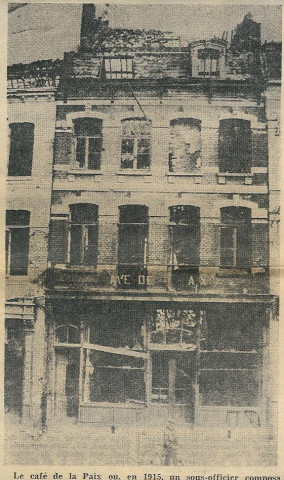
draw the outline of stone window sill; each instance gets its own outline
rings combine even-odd
[[[17,181],[22,181],[26,182],[27,181],[32,181],[34,178],[31,176],[7,176],[6,178],[8,182],[12,182],[14,181],[19,182]]]
[[[183,172],[168,172],[166,175],[170,177],[202,177],[203,175],[203,173],[199,172],[181,173]]]
[[[219,177],[240,177],[238,178],[247,177],[251,177],[254,175],[251,173],[240,173],[224,172],[225,173],[218,172],[217,175]]]
[[[122,170],[118,172],[117,171],[117,175],[134,176],[152,176],[152,173],[148,170],[136,170],[131,169],[127,170]]]

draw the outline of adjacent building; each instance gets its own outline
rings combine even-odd
[[[113,29],[105,18],[96,18],[95,6],[87,3],[83,8],[80,46],[76,52],[66,53],[63,62],[43,62],[34,70],[42,72],[34,76],[32,67],[11,67],[8,92],[10,116],[10,151],[8,171],[7,224],[7,321],[6,386],[7,408],[17,410],[24,421],[42,424],[53,418],[77,417],[79,422],[91,422],[99,426],[173,420],[201,426],[259,427],[275,424],[277,416],[277,336],[279,185],[279,121],[280,79],[271,78],[272,53],[267,61],[261,42],[260,27],[248,14],[229,42],[224,38],[196,41],[186,46],[171,32]],[[21,375],[21,395],[13,395],[19,386],[19,371]]]

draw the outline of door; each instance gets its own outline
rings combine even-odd
[[[195,352],[183,352],[179,353],[173,352],[163,352],[153,352],[152,357],[152,389],[151,402],[154,409],[153,413],[156,410],[159,417],[166,417],[183,420],[187,422],[194,422],[194,416],[195,377],[196,376],[195,357]]]

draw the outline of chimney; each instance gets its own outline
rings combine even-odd
[[[80,42],[80,51],[87,51],[91,50],[93,43],[93,39],[97,32],[98,24],[96,17],[96,8],[94,4],[89,3],[87,4],[83,4],[82,13],[81,27]]]

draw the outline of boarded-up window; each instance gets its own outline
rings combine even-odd
[[[79,118],[74,120],[75,147],[76,157],[76,165],[80,168],[95,170],[100,169],[101,164],[102,142],[102,120],[94,118],[84,117],[86,118]]]
[[[105,75],[107,79],[122,79],[133,78],[133,61],[131,58],[123,57],[111,58],[109,57],[104,60]]]
[[[251,169],[252,153],[252,137],[251,133],[250,122],[242,119],[226,119],[220,121],[219,128],[219,168],[222,173],[228,172],[229,173],[250,173]]]
[[[96,266],[98,253],[98,206],[91,204],[76,204],[70,206],[70,265],[91,265]]]
[[[122,120],[121,161],[121,169],[149,169],[150,165],[151,143],[150,139],[151,129],[151,122],[147,120],[138,118],[133,118],[129,119]]]
[[[170,264],[172,271],[172,285],[178,290],[182,290],[190,288],[196,284],[199,266],[200,232],[200,213],[198,207],[184,205],[170,206],[170,245],[171,249]]]
[[[196,171],[196,169],[201,167],[201,121],[193,118],[180,118],[170,121],[170,133],[169,156],[169,172],[188,173]]]
[[[221,221],[220,244],[220,264],[222,268],[245,268],[249,269],[251,266],[251,248],[252,244],[251,227],[251,210],[244,207],[235,207],[227,207],[221,208]]]
[[[29,237],[30,231],[29,227],[30,217],[30,212],[25,210],[7,210],[6,215],[6,273],[13,275],[28,275],[29,250]]]
[[[120,207],[119,227],[118,262],[118,273],[120,278],[124,278],[125,281],[121,282],[120,287],[131,288],[146,287],[146,281],[147,252],[148,234],[148,207],[141,205],[125,205]]]
[[[33,153],[34,143],[34,124],[25,122],[23,123],[14,123],[10,124],[10,152],[9,157],[8,176],[30,176],[32,172]]]

